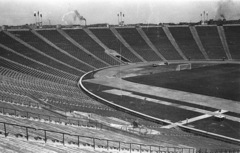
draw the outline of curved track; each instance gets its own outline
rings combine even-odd
[[[171,97],[171,99],[176,100],[183,101],[187,103],[196,104],[202,106],[204,106],[221,110],[221,112],[217,111],[209,111],[192,107],[173,104],[168,102],[163,101],[155,100],[151,98],[143,97],[137,97],[137,98],[165,105],[169,105],[183,109],[197,112],[203,114],[197,117],[191,118],[174,123],[170,121],[164,121],[164,123],[170,124],[162,128],[170,128],[175,126],[186,127],[184,125],[190,122],[194,122],[202,119],[228,112],[228,111],[238,113],[240,108],[240,103],[236,101],[219,98],[192,93],[158,87],[154,87],[152,86],[135,83],[124,80],[122,78],[130,76],[141,75],[137,73],[141,68],[142,66],[151,65],[155,62],[151,63],[143,63],[133,64],[116,67],[109,68],[98,71],[94,74],[94,78],[90,79],[83,80],[83,82],[88,82],[96,84],[121,89],[117,90],[108,91],[112,94],[119,95],[135,96],[130,94],[133,92],[137,92],[146,95],[168,98]],[[239,61],[191,61],[193,63],[214,63],[218,64],[223,63],[232,63],[239,64]],[[225,117],[231,120],[235,121],[240,122],[240,118],[227,115]],[[189,63],[189,61],[173,61],[169,63],[182,63],[186,62]]]

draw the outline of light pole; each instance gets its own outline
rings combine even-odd
[[[38,10],[37,13],[35,10],[34,12],[35,22],[36,26],[42,26],[42,12],[41,14]]]
[[[124,19],[124,14],[121,12],[117,14],[118,18],[118,24],[119,26],[123,26],[124,24],[123,17]],[[119,16],[120,18],[120,23],[119,20]]]
[[[206,12],[207,19],[205,20],[208,21],[208,12]]]
[[[42,26],[42,13],[40,13],[41,23],[40,21],[40,26]]]
[[[202,13],[200,14],[201,18],[201,25],[202,23]]]
[[[204,11],[200,14],[201,18],[201,24],[203,24],[204,25],[207,20],[208,22],[208,12],[206,11]]]
[[[118,26],[119,24],[119,14],[117,14],[118,18]]]

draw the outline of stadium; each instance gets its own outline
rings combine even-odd
[[[205,21],[198,23],[146,25],[142,24],[126,25],[122,21],[117,25],[102,24],[92,25],[43,25],[39,22],[35,25],[13,26],[2,26],[0,32],[0,72],[1,76],[0,91],[0,152],[72,152],[93,153],[97,152],[112,153],[228,153],[239,153],[240,137],[240,98],[239,94],[240,80],[240,25],[239,21],[231,21],[221,20],[214,22]]]

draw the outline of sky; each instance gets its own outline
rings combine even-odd
[[[118,24],[118,18],[117,14],[122,11],[125,15],[123,19],[126,24],[143,23],[167,23],[171,22],[175,23],[184,22],[197,22],[201,20],[200,14],[204,11],[208,12],[208,19],[215,19],[220,18],[222,13],[226,19],[240,19],[240,8],[240,0],[0,0],[0,25],[17,25],[30,24],[35,22],[34,12],[41,12],[43,16],[43,24],[63,24],[61,25],[70,24],[84,24],[84,21],[74,20],[74,10],[78,11],[80,15],[87,19],[87,24],[105,23],[114,24]]]

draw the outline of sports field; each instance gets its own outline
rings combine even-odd
[[[207,66],[191,69],[193,70],[175,71],[166,72],[162,73],[158,73],[150,75],[144,75],[132,77],[124,78],[126,80],[133,82],[144,84],[172,89],[189,92],[216,97],[233,100],[236,101],[240,101],[240,65],[236,64],[220,64],[218,65]]]
[[[89,74],[87,78],[89,80],[83,82],[84,86],[93,93],[101,97],[117,104],[142,113],[168,121],[182,123],[182,121],[187,120],[186,125],[191,127],[238,139],[240,138],[239,127],[240,127],[239,120],[239,113],[229,111],[223,115],[231,115],[222,121],[215,120],[215,117],[212,116],[204,118],[204,116],[210,112],[215,112],[222,108],[227,108],[222,101],[225,102],[224,99],[233,100],[229,105],[234,104],[234,109],[240,105],[235,105],[235,100],[237,104],[240,100],[240,65],[236,64],[226,64],[206,63],[208,64],[194,63],[191,70],[175,71],[178,64],[162,65],[158,66],[148,65],[139,66],[122,69],[121,71],[112,69],[99,71],[99,73],[95,75]],[[184,101],[184,99],[178,98],[170,95],[166,96],[158,92],[165,92],[164,88],[179,90],[179,92],[184,91],[190,94],[193,93],[200,95],[223,98],[219,101],[211,98],[206,101],[207,105],[204,106],[200,98],[195,102]],[[210,104],[211,100],[217,103],[218,109]],[[156,92],[155,89],[150,87],[154,86],[162,89]],[[122,77],[125,81],[119,81],[118,77]],[[144,84],[146,86],[143,91]],[[199,99],[201,103],[197,103]],[[188,119],[192,121],[188,122]]]

